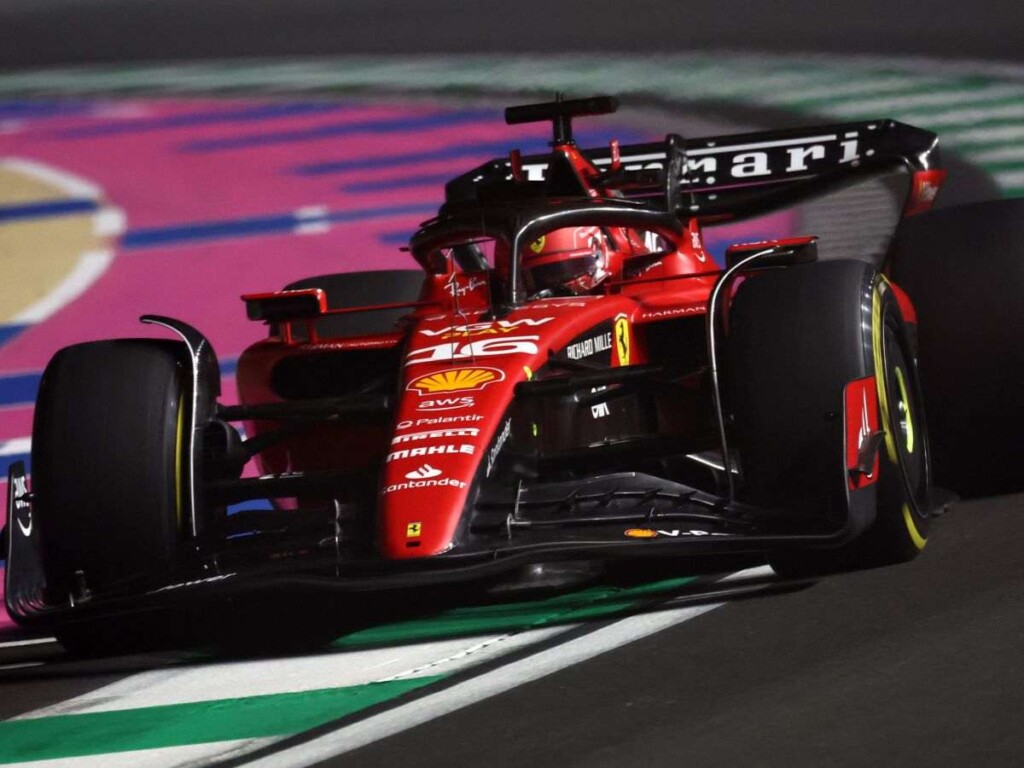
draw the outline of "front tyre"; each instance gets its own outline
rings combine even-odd
[[[58,352],[45,369],[38,396],[33,429],[32,472],[50,601],[65,602],[86,589],[93,592],[109,592],[128,580],[155,575],[170,567],[178,555],[186,532],[190,385],[186,352],[179,342],[133,339],[73,345]]]
[[[854,261],[831,261],[750,274],[738,289],[730,311],[727,350],[730,403],[744,476],[741,498],[755,505],[801,512],[822,531],[837,530],[849,516],[844,390],[852,382],[873,378],[877,390],[879,431],[886,433],[880,451],[878,477],[874,479],[874,512],[853,519],[858,537],[835,549],[782,548],[770,554],[770,563],[783,576],[805,576],[907,561],[923,549],[928,531],[930,483],[927,438],[908,327],[890,285],[868,265]]]

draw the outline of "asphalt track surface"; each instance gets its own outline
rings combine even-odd
[[[759,765],[1019,765],[1024,754],[1020,716],[1024,709],[1024,656],[1019,652],[1024,631],[1022,549],[1024,545],[1024,497],[957,504],[940,522],[925,554],[913,564],[838,576],[783,593],[738,600],[705,615],[477,705],[384,740],[324,765],[372,768],[406,763],[421,766],[475,765],[484,761],[490,766]]]
[[[1024,496],[958,503],[936,524],[926,553],[912,565],[847,575],[735,600],[706,614],[329,761],[338,766],[565,765],[1019,765],[1024,755],[1024,736],[1019,726],[1024,707],[1024,656],[1020,651],[1024,630]],[[0,62],[6,67],[125,58],[185,58],[214,51],[229,55],[250,53],[255,39],[268,54],[334,52],[381,46],[442,50],[489,45],[499,33],[470,27],[478,13],[500,13],[496,3],[477,4],[454,25],[455,4],[436,6],[436,30],[424,41],[404,4],[348,4],[353,29],[391,16],[389,36],[372,41],[336,27],[331,36],[314,31],[337,12],[310,2],[275,36],[265,30],[273,5],[251,11],[227,2],[209,20],[209,39],[198,33],[188,3],[150,3],[135,20],[142,27],[182,16],[160,47],[125,30],[119,2],[8,1],[0,15]],[[1020,59],[1021,22],[1014,13],[1000,19],[970,4],[941,4],[927,17],[908,6],[899,11],[866,3],[851,8],[839,26],[835,11],[815,2],[781,18],[745,5],[748,18],[765,22],[735,31],[736,12],[680,29],[678,35],[735,47],[747,41],[765,46],[918,53]],[[53,647],[3,649],[2,663],[47,662],[34,673],[4,672],[0,716],[8,717],[85,693],[147,667],[152,661],[131,657],[94,662],[66,662]],[[618,15],[614,35],[608,17],[574,26],[571,36],[547,31],[530,3],[523,14],[537,23],[528,29],[509,28],[525,50],[554,45],[601,47],[666,28],[648,9]],[[89,24],[89,42],[70,34],[72,24]],[[295,17],[304,19],[304,29],[292,29]]]

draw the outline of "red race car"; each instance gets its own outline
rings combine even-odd
[[[985,400],[971,376],[939,371],[944,387],[923,392],[917,350],[945,360],[944,335],[972,324],[941,310],[958,275],[940,265],[971,229],[1010,230],[1020,208],[927,214],[943,177],[933,133],[885,120],[638,145],[584,150],[573,142],[572,118],[613,111],[615,99],[599,97],[508,108],[506,122],[552,121],[551,153],[495,159],[449,182],[443,207],[410,240],[414,270],[345,273],[301,280],[279,291],[243,297],[251,320],[269,324],[269,336],[245,351],[237,366],[241,405],[219,405],[220,372],[212,347],[196,329],[168,317],[142,317],[177,334],[177,340],[126,339],[76,345],[57,352],[42,378],[33,435],[31,489],[19,464],[10,469],[7,605],[14,619],[71,641],[112,617],[175,603],[281,590],[365,593],[524,578],[542,564],[761,552],[782,575],[803,575],[910,560],[924,547],[936,501],[923,403],[945,410],[949,396]],[[902,232],[884,260],[819,259],[815,237],[734,245],[719,265],[705,249],[701,227],[769,212],[871,176],[895,174],[908,182]],[[990,459],[971,462],[980,438],[998,452],[1020,438],[1020,408],[1001,419],[971,418],[977,434],[943,416],[935,468],[970,490],[1006,490],[1019,477]],[[233,511],[234,504],[268,498],[270,508]],[[993,344],[1000,333],[977,320],[975,330]],[[262,474],[242,477],[251,458]]]

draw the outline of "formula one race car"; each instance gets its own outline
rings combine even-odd
[[[956,414],[958,398],[975,405],[968,423],[943,413],[933,455],[947,485],[976,492],[1009,491],[1019,474],[991,457],[1012,448],[1023,422],[1018,406],[986,417],[1000,373],[980,381],[957,368],[987,344],[1000,344],[1011,369],[1021,353],[995,323],[943,310],[965,278],[949,261],[972,233],[1020,240],[1020,205],[927,213],[943,176],[933,133],[888,120],[688,140],[670,134],[663,143],[582,150],[572,140],[572,118],[614,111],[616,100],[602,97],[508,108],[507,123],[553,122],[550,154],[498,158],[450,181],[438,216],[422,225],[408,246],[417,270],[336,274],[300,280],[279,291],[243,297],[250,319],[268,324],[270,335],[244,352],[236,370],[241,405],[221,405],[218,361],[205,337],[184,322],[150,315],[141,320],[172,330],[179,340],[127,339],[74,345],[57,352],[42,378],[33,432],[31,489],[20,464],[10,470],[7,602],[14,619],[72,642],[91,624],[163,605],[287,589],[355,594],[516,579],[535,564],[761,552],[782,575],[802,575],[911,560],[924,546],[936,501],[923,403]],[[720,266],[704,249],[702,226],[758,215],[872,176],[895,173],[909,183],[901,232],[884,260],[828,260],[812,236],[732,246]],[[233,512],[233,504],[267,498],[271,508]],[[944,386],[923,393],[928,363]],[[262,474],[242,476],[252,458]]]

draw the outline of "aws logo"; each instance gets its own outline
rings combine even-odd
[[[0,324],[29,324],[44,320],[86,290],[109,266],[113,259],[113,240],[124,231],[124,214],[104,200],[102,189],[88,181],[59,169],[28,159],[8,158],[0,161],[0,266],[5,274],[18,276],[17,280],[0,281]]]

